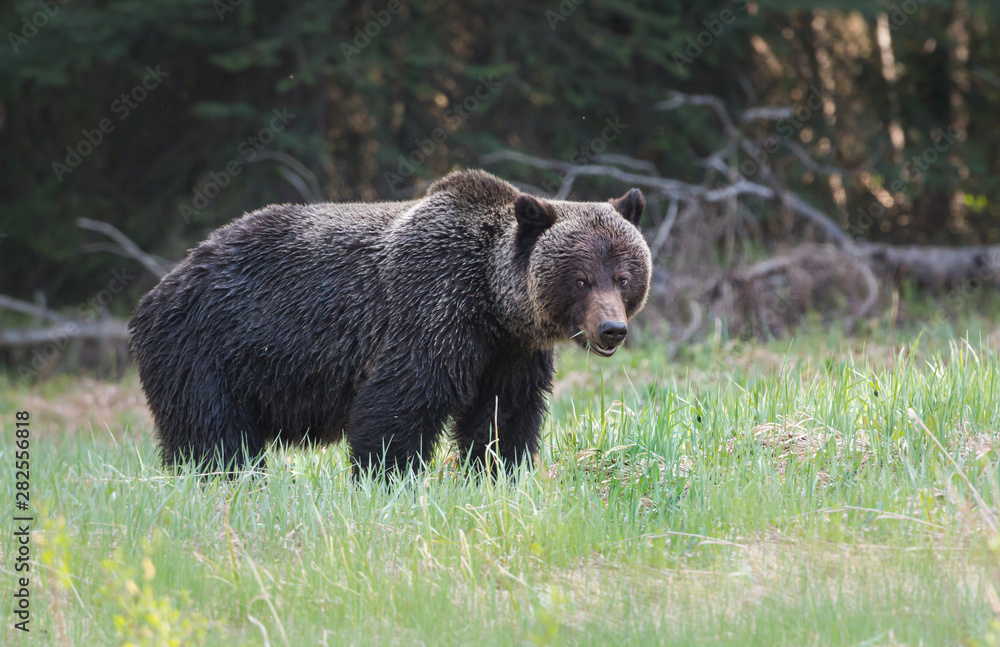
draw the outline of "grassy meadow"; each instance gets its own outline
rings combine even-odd
[[[974,318],[960,326],[940,321],[923,330],[870,332],[863,340],[816,326],[796,339],[751,343],[715,338],[668,348],[643,339],[607,361],[562,347],[539,469],[510,480],[482,481],[462,473],[444,447],[429,472],[391,488],[354,484],[343,446],[316,451],[272,451],[267,476],[207,481],[162,471],[135,374],[117,385],[64,376],[37,384],[0,381],[2,500],[14,501],[13,428],[15,411],[29,409],[32,422],[32,632],[14,632],[7,597],[0,643],[12,645],[607,645],[1000,645],[1000,479],[1000,328]],[[0,565],[7,596],[14,583],[11,533],[5,530]]]

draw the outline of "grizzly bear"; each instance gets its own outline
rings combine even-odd
[[[553,346],[569,338],[601,357],[611,356],[626,337],[628,321],[644,306],[651,273],[650,251],[637,227],[645,205],[641,191],[632,188],[622,198],[602,203],[541,200],[484,171],[454,172],[431,185],[424,198],[403,202],[268,206],[217,229],[142,299],[128,325],[143,388],[154,416],[165,464],[193,461],[201,468],[237,469],[259,459],[268,442],[331,443],[346,437],[355,471],[401,472],[427,462],[448,421],[462,457],[482,467],[491,455],[509,470],[535,454],[553,372]]]

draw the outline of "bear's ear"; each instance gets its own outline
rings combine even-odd
[[[522,194],[515,200],[514,211],[518,226],[518,233],[522,236],[528,235],[536,237],[555,223],[557,219],[557,214],[552,204],[546,201],[540,200],[530,195]]]
[[[634,225],[638,226],[645,207],[645,199],[641,191],[636,188],[632,188],[621,198],[608,200],[612,205],[623,217]]]

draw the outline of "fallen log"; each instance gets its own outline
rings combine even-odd
[[[128,336],[126,322],[118,319],[104,319],[96,322],[87,322],[68,320],[58,325],[42,328],[31,328],[8,330],[0,330],[0,348],[40,345],[52,343],[59,345],[65,345],[74,340],[91,340],[113,342],[113,341],[128,342]]]

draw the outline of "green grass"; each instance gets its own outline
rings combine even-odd
[[[997,340],[975,331],[967,342],[940,327],[922,338],[850,340],[831,332],[760,345],[714,340],[669,352],[651,343],[604,361],[565,347],[539,468],[496,483],[467,477],[442,456],[417,480],[387,489],[353,484],[342,446],[319,451],[273,451],[267,477],[208,481],[162,473],[148,428],[129,413],[85,433],[60,434],[45,427],[47,405],[33,406],[32,505],[38,520],[33,538],[33,645],[171,644],[192,645],[546,644],[924,645],[1000,643],[1000,542],[990,528],[1000,507],[1000,360]],[[14,413],[24,401],[59,403],[74,386],[66,379],[33,387],[5,382],[0,392],[0,465],[11,466]],[[0,544],[4,591],[13,584],[9,535]],[[22,644],[5,610],[3,644]],[[13,468],[4,468],[3,501],[13,501]]]

